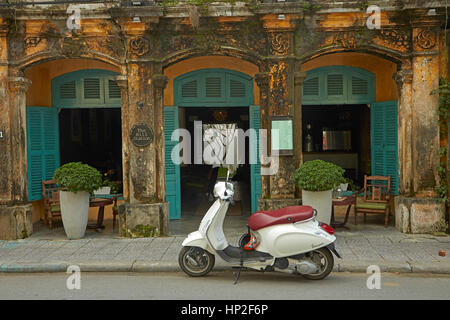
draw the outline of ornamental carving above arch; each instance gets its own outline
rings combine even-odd
[[[424,29],[419,32],[415,38],[415,43],[421,48],[427,50],[434,48],[436,45],[436,34],[432,31],[428,29]]]
[[[290,45],[290,34],[286,32],[270,32],[268,36],[270,43],[270,50],[271,54],[276,55],[286,55],[289,53]]]
[[[150,47],[150,45],[149,40],[141,36],[139,36],[130,40],[129,45],[129,49],[132,54],[139,56],[143,56],[149,53]]]
[[[402,52],[409,52],[411,49],[411,37],[410,32],[397,29],[381,29],[379,30],[371,30],[363,32],[350,31],[346,32],[338,32],[333,35],[332,45],[345,48],[346,49],[356,49],[360,47],[372,45],[378,45],[391,50]]]

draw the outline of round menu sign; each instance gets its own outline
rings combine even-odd
[[[134,125],[130,131],[130,138],[134,145],[138,147],[145,147],[151,144],[153,141],[154,136],[153,131],[151,127],[144,123],[140,123],[135,125]]]

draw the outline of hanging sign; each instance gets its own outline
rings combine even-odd
[[[130,138],[133,144],[138,147],[146,147],[152,143],[154,138],[154,134],[152,129],[151,127],[144,123],[137,123],[139,124],[134,125],[130,131]]]

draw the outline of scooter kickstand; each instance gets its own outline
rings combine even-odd
[[[235,277],[234,285],[236,285],[240,277],[241,269],[242,271],[242,266],[240,266],[236,276]]]
[[[240,278],[241,271],[243,267],[243,250],[241,247],[240,256],[240,265],[237,275],[236,274],[234,285],[236,285]]]

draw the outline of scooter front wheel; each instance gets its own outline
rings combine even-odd
[[[210,272],[213,268],[215,263],[215,256],[203,249],[199,247],[183,247],[179,254],[178,261],[181,269],[188,275],[193,277],[197,277],[204,276]]]

